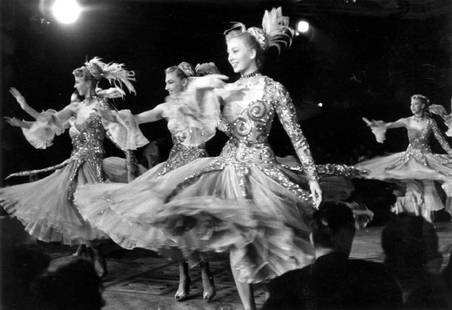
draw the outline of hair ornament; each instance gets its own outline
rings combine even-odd
[[[270,11],[266,10],[262,20],[262,28],[254,27],[247,28],[243,23],[237,22],[229,29],[225,31],[225,34],[233,30],[237,30],[241,32],[248,32],[256,39],[260,46],[264,51],[272,47],[276,47],[280,53],[281,47],[289,47],[292,42],[292,38],[295,32],[289,25],[289,17],[283,16],[281,7],[271,9]]]
[[[122,87],[126,87],[129,93],[136,94],[135,89],[131,82],[135,80],[135,72],[130,70],[125,69],[124,64],[114,63],[115,62],[108,63],[104,63],[99,57],[95,57],[90,60],[85,62],[84,66],[78,68],[73,71],[73,74],[77,77],[88,74],[89,76],[98,81],[105,79],[112,85],[117,89],[116,94],[121,94],[125,95]],[[110,88],[110,93],[112,90]]]
[[[184,61],[177,65],[177,67],[188,77],[196,76],[195,75],[195,71],[190,63]]]

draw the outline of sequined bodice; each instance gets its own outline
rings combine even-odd
[[[277,114],[286,132],[290,138],[296,152],[307,175],[310,180],[317,180],[317,175],[308,144],[298,123],[294,105],[286,89],[279,83],[268,77],[259,74],[252,77],[240,79],[232,85],[238,89],[245,89],[242,95],[225,100],[221,121],[219,127],[226,132],[231,138],[223,149],[221,156],[229,162],[241,165],[276,165],[276,159],[267,141],[275,114]]]
[[[266,143],[271,128],[275,112],[272,103],[271,87],[268,86],[269,80],[261,75],[249,78],[241,79],[236,82],[237,86],[248,88],[244,97],[237,100],[226,102],[223,111],[223,118],[226,123],[229,134],[233,139],[245,144]]]
[[[437,162],[442,162],[443,164],[450,163],[450,158],[448,155],[438,154],[433,154],[429,145],[429,141],[432,135],[433,135],[447,153],[451,155],[452,151],[444,137],[442,135],[436,123],[432,118],[426,117],[421,123],[413,117],[408,117],[410,118],[403,119],[405,127],[407,130],[409,144],[405,152],[401,152],[398,160],[384,169],[387,171],[400,168],[407,164],[411,160],[415,160],[416,162],[437,171],[438,165],[432,165],[432,158]]]
[[[429,141],[432,133],[432,127],[430,122],[428,122],[427,125],[420,129],[419,128],[411,127],[407,127],[407,131],[408,135],[409,143],[408,149],[414,149],[424,153],[431,153],[431,149],[429,145]]]
[[[105,137],[105,130],[102,124],[102,118],[95,108],[85,107],[87,106],[81,106],[77,118],[70,121],[71,126],[69,130],[72,142],[73,148],[72,154],[83,157],[92,155],[97,156],[102,156],[104,152],[103,145],[103,141]]]

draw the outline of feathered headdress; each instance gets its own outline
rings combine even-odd
[[[244,24],[239,22],[234,24],[231,28],[224,32],[226,34],[233,30],[238,30],[242,32],[248,32],[256,39],[260,46],[264,51],[273,46],[277,48],[280,52],[281,46],[288,47],[291,45],[293,36],[295,32],[289,25],[289,17],[283,16],[281,7],[274,8],[270,11],[266,10],[262,20],[262,28],[254,27],[247,28]]]
[[[89,74],[93,78],[98,81],[104,78],[112,85],[115,87],[108,92],[112,93],[116,88],[115,96],[123,97],[125,94],[123,87],[125,86],[129,92],[129,93],[136,94],[135,88],[130,81],[135,81],[135,72],[130,70],[125,69],[124,64],[121,64],[112,62],[107,64],[102,61],[99,57],[95,57],[85,63],[84,66],[74,70],[73,73],[75,76],[79,76],[81,71],[85,74]]]

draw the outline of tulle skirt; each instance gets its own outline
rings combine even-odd
[[[111,239],[123,248],[130,249],[138,247],[158,251],[174,259],[182,259],[180,251],[175,251],[175,242],[162,229],[151,226],[146,222],[141,222],[140,216],[148,217],[155,213],[162,203],[152,203],[149,198],[150,190],[156,184],[170,171],[180,167],[195,160],[206,156],[205,148],[193,147],[186,147],[180,144],[174,144],[167,161],[158,164],[145,172],[140,171],[140,176],[129,184],[124,182],[96,184],[95,186],[80,186],[75,195],[75,202],[81,215],[94,226],[108,234]],[[117,177],[118,180],[125,177]],[[119,166],[115,162],[114,166]]]
[[[409,179],[428,180],[433,180],[447,182],[452,178],[452,159],[448,155],[428,153],[419,154],[407,152],[402,152],[375,158],[361,162],[355,165],[358,168],[368,170],[367,178],[382,180],[396,179],[401,180]]]
[[[167,162],[161,162],[131,182],[127,183],[106,183],[80,186],[73,197],[76,205],[83,218],[88,221],[95,227],[105,232],[115,242],[122,247],[127,249],[140,248],[163,252],[176,246],[175,240],[160,228],[149,224],[149,219],[160,210],[163,204],[163,190],[157,194],[157,188],[164,188],[168,180],[176,185],[176,179],[167,179],[171,172],[161,175],[167,166]]]
[[[395,213],[401,212],[420,213],[414,209],[422,208],[422,213],[426,214],[432,211],[436,211],[445,208],[434,182],[442,183],[442,187],[448,197],[452,197],[452,160],[448,155],[440,154],[413,152],[406,151],[372,159],[356,164],[357,168],[368,170],[367,178],[390,181],[402,182],[409,190],[405,197],[400,197],[394,208]],[[421,202],[413,198],[417,195],[423,198]],[[412,184],[418,184],[414,188]],[[412,196],[415,191],[416,195]]]
[[[47,242],[61,242],[69,245],[82,243],[88,240],[104,239],[109,237],[99,230],[94,228],[85,221],[73,204],[71,187],[86,184],[99,183],[97,167],[91,163],[85,162],[79,167],[75,161],[70,161],[67,165],[46,177],[36,181],[7,187],[0,189],[0,205],[11,215],[20,220],[29,234],[39,240]],[[110,175],[125,175],[121,164],[113,165],[107,163],[104,168]]]
[[[272,278],[290,270],[302,267],[311,262],[313,257],[313,249],[309,241],[309,223],[313,210],[308,191],[297,184],[289,172],[274,160],[262,162],[251,159],[247,161],[234,159],[239,152],[234,145],[228,144],[220,157],[197,159],[158,178],[150,171],[128,184],[108,184],[86,185],[79,188],[75,196],[75,201],[80,213],[96,227],[104,231],[116,242],[126,248],[141,247],[153,250],[158,250],[167,246],[177,246],[186,257],[190,257],[194,252],[203,251],[230,252],[231,264],[239,273],[240,280],[248,283],[259,282]],[[262,150],[252,150],[249,154],[260,156]]]

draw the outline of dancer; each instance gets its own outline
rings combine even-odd
[[[208,156],[205,147],[205,142],[213,136],[214,130],[209,133],[203,132],[203,137],[199,137],[198,135],[202,129],[190,126],[195,123],[187,119],[187,115],[190,114],[190,107],[183,105],[178,97],[188,86],[192,77],[219,73],[214,63],[199,66],[199,71],[195,71],[191,65],[187,62],[183,62],[178,65],[170,67],[165,70],[165,88],[170,95],[164,103],[158,105],[152,109],[141,113],[135,116],[135,121],[139,124],[154,122],[162,119],[166,119],[168,123],[168,129],[172,135],[173,144],[168,158],[166,162],[161,163],[146,173],[145,178],[152,178],[163,175],[170,171],[194,160],[198,158]]]
[[[113,184],[104,184],[94,187],[85,188],[82,194],[76,194],[76,202],[82,214],[91,224],[108,234],[116,243],[125,248],[130,249],[138,247],[157,251],[179,261],[179,286],[175,295],[176,301],[183,301],[189,297],[190,285],[191,280],[188,273],[188,266],[180,252],[174,248],[175,245],[160,228],[145,230],[127,215],[143,210],[142,203],[133,204],[134,199],[139,199],[145,194],[150,182],[156,181],[169,172],[199,158],[206,157],[205,142],[211,138],[215,132],[214,125],[204,126],[203,122],[215,122],[215,110],[206,106],[203,110],[204,119],[202,123],[196,115],[200,116],[195,107],[182,100],[181,93],[185,92],[183,98],[195,91],[190,88],[192,83],[200,87],[196,76],[214,74],[217,78],[219,72],[214,63],[208,63],[197,66],[195,71],[188,62],[183,62],[178,65],[169,67],[165,71],[165,89],[170,93],[165,102],[150,110],[141,113],[134,116],[134,122],[140,124],[157,121],[164,118],[168,123],[168,129],[172,136],[173,144],[167,161],[156,165],[127,186],[121,183]],[[201,255],[200,260],[201,277],[203,286],[203,299],[210,300],[216,294],[213,279],[210,273],[208,263]],[[128,195],[127,191],[138,186],[143,190],[141,196],[133,197]],[[152,208],[144,210],[148,217],[152,213]],[[200,95],[198,90],[196,95]]]
[[[135,89],[131,83],[134,79],[133,71],[126,70],[122,64],[112,63],[106,64],[98,58],[94,58],[73,71],[75,82],[74,87],[83,100],[79,100],[77,96],[72,96],[72,102],[61,111],[49,110],[39,113],[29,106],[22,95],[12,87],[11,92],[23,109],[37,120],[31,122],[18,120],[14,118],[7,118],[8,123],[13,126],[21,127],[25,137],[34,147],[44,149],[51,145],[54,137],[63,133],[68,127],[73,147],[70,158],[58,165],[40,170],[18,173],[11,176],[20,176],[55,170],[51,175],[34,182],[12,186],[0,189],[0,205],[11,215],[19,219],[29,234],[39,240],[47,242],[60,242],[70,245],[76,244],[87,246],[88,255],[92,257],[101,276],[107,271],[105,262],[91,245],[91,240],[104,239],[108,236],[92,227],[81,218],[73,203],[73,194],[78,186],[89,183],[100,183],[104,181],[102,162],[104,151],[102,143],[106,135],[119,146],[125,150],[140,147],[148,142],[136,127],[129,126],[118,117],[119,113],[111,109],[107,103],[108,98],[117,98],[126,95],[121,87],[125,86],[133,94]],[[95,89],[98,83],[103,77],[116,86],[107,90]],[[77,254],[84,248],[79,246]]]
[[[204,250],[230,250],[231,267],[244,309],[256,309],[250,284],[270,279],[287,271],[308,264],[312,258],[312,247],[309,242],[307,221],[313,209],[321,201],[321,192],[317,179],[317,175],[307,142],[297,122],[294,107],[286,90],[281,84],[263,75],[259,71],[262,64],[264,51],[271,46],[277,46],[286,39],[290,39],[290,30],[287,17],[282,16],[280,8],[264,14],[263,29],[253,27],[248,29],[242,24],[226,32],[228,59],[234,71],[242,77],[231,86],[248,88],[244,98],[224,99],[223,120],[230,136],[220,156],[209,160],[201,165],[199,161],[174,171],[173,183],[183,174],[185,181],[172,187],[165,199],[170,201],[154,219],[155,224],[159,223],[178,237],[178,246],[185,250],[200,248]],[[277,114],[292,142],[305,171],[312,196],[292,181],[281,165],[277,161],[267,141],[273,118]],[[256,233],[248,244],[236,244],[234,230],[240,230],[248,219],[255,224]],[[225,200],[236,200],[235,208],[213,198],[221,198]],[[190,170],[195,164],[199,164],[197,171],[190,175]],[[248,199],[252,205],[241,204],[241,199]],[[170,185],[169,176],[165,186]],[[200,241],[193,241],[195,235]],[[206,220],[210,215],[212,220]]]
[[[379,143],[384,143],[386,129],[403,127],[407,129],[409,144],[406,151],[365,161],[357,164],[357,168],[365,169],[369,171],[367,178],[382,180],[396,180],[404,184],[407,189],[407,196],[397,202],[395,212],[404,212],[421,213],[426,220],[432,222],[432,212],[445,207],[435,187],[435,181],[442,183],[447,195],[451,196],[452,192],[446,189],[452,184],[452,150],[438,128],[434,119],[429,116],[429,99],[422,95],[416,94],[411,97],[410,108],[413,115],[409,117],[400,119],[394,122],[372,121],[362,118],[371,129]],[[432,153],[429,144],[429,139],[433,135],[448,155]],[[417,207],[412,204],[419,204]]]
[[[321,192],[317,179],[317,175],[307,142],[297,122],[295,110],[288,93],[282,85],[259,72],[265,50],[271,46],[279,46],[282,41],[292,39],[287,18],[282,16],[280,9],[265,13],[263,22],[264,30],[255,27],[247,29],[242,25],[226,33],[229,60],[235,72],[241,74],[241,78],[234,83],[224,86],[223,90],[243,90],[242,95],[221,94],[225,103],[220,126],[230,137],[219,157],[201,158],[174,170],[154,182],[139,182],[139,178],[120,189],[108,197],[109,204],[117,210],[127,210],[121,214],[152,231],[158,225],[164,227],[175,243],[187,257],[197,251],[229,251],[232,270],[245,309],[255,309],[251,284],[264,281],[290,270],[302,267],[311,262],[314,250],[308,239],[309,232],[308,221],[314,209],[321,201]],[[267,141],[268,136],[275,113],[279,117],[294,146],[303,167],[311,194],[295,182],[277,160]],[[98,186],[87,186],[79,189],[77,203],[88,211],[91,201],[80,201],[90,192],[94,192]]]

